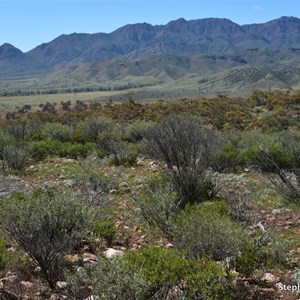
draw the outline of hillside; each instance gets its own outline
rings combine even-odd
[[[234,82],[239,81],[242,94],[252,89],[253,85],[268,89],[297,87],[299,75],[299,63],[297,59],[300,49],[300,19],[293,17],[283,17],[261,24],[239,25],[227,19],[211,18],[187,21],[183,19],[172,21],[165,25],[153,26],[147,23],[127,25],[108,34],[102,33],[91,34],[75,33],[68,35],[62,35],[25,53],[6,43],[0,47],[0,75],[4,78],[10,76],[37,75],[43,73],[35,81],[35,85],[27,88],[31,89],[68,88],[73,86],[112,89],[120,89],[168,84],[174,87],[174,80],[180,79],[183,83],[191,78],[200,77],[200,84],[210,82],[209,87],[227,91],[226,84],[216,86],[216,82],[221,82],[225,72]],[[207,90],[207,87],[197,86],[195,90]],[[253,71],[244,76],[245,68]],[[215,79],[210,83],[211,73]],[[237,74],[242,74],[240,78]]]

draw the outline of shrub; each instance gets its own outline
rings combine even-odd
[[[63,142],[70,141],[72,138],[72,134],[73,132],[70,126],[59,123],[48,123],[44,125],[41,131],[41,134],[42,138],[52,140]]]
[[[251,202],[250,200],[251,192],[247,190],[242,192],[238,186],[236,189],[227,189],[221,192],[222,196],[224,199],[229,208],[230,212],[229,213],[231,217],[234,221],[241,222],[249,222],[253,219],[253,214],[251,208]]]
[[[141,197],[137,197],[136,202],[142,215],[149,224],[157,226],[166,238],[177,248],[187,253],[190,258],[200,258],[205,255],[217,260],[223,260],[229,257],[236,258],[243,244],[243,238],[242,229],[228,217],[229,211],[227,206],[224,201],[206,202],[202,204],[186,205],[185,209],[179,209],[176,203],[177,195],[166,185],[158,185],[155,189],[150,189]]]
[[[105,131],[109,131],[113,129],[114,126],[112,120],[108,118],[102,118],[87,120],[86,120],[81,123],[80,124],[79,128],[83,135],[83,138],[88,141],[96,142],[99,134],[100,134]]]
[[[242,229],[225,215],[221,214],[214,208],[215,204],[213,202],[210,207],[198,205],[191,205],[177,215],[171,228],[170,233],[170,239],[175,247],[187,253],[189,257],[195,258],[199,258],[205,255],[215,260],[224,260],[229,257],[233,259],[237,257],[243,245],[243,236]]]
[[[112,242],[116,234],[116,231],[114,221],[111,219],[100,219],[102,220],[97,220],[94,225],[94,229],[93,232],[98,236],[105,239],[107,242],[108,246],[112,246]]]
[[[147,187],[143,192],[141,196],[136,196],[134,199],[139,209],[139,211],[149,225],[153,225],[158,227],[163,234],[168,237],[171,225],[172,220],[175,216],[178,211],[177,202],[178,198],[177,194],[173,192],[172,187],[166,178],[159,177],[146,181]]]
[[[142,140],[145,135],[146,132],[155,125],[155,123],[150,121],[141,121],[133,124],[128,127],[127,130],[130,141],[134,142],[138,142]]]
[[[7,146],[14,144],[16,144],[16,139],[10,136],[4,132],[5,131],[0,130],[0,158],[2,161],[3,157],[3,149]]]
[[[98,196],[106,192],[108,192],[110,185],[109,181],[109,177],[105,174],[97,167],[93,161],[86,160],[80,163],[80,169],[76,172],[75,177],[75,181],[78,187],[80,192],[80,196],[90,205],[94,203],[97,197]]]
[[[175,287],[177,287],[177,295],[183,299],[220,299],[225,296],[226,284],[225,273],[223,268],[207,258],[203,258],[198,260],[187,259],[183,253],[174,249],[168,249],[156,247],[151,247],[132,252],[127,252],[122,259],[123,266],[129,270],[134,270],[142,278],[151,284],[150,289],[150,298],[155,296],[159,299],[169,299]]]
[[[22,141],[27,139],[30,135],[31,131],[28,125],[24,124],[18,124],[14,125],[11,125],[6,127],[5,130],[6,134],[7,134],[12,137],[19,141]]]
[[[219,171],[236,170],[239,166],[243,165],[243,160],[240,149],[239,149],[234,145],[230,143],[227,143],[221,150],[220,157],[217,163],[217,168]]]
[[[4,162],[8,167],[9,168],[13,170],[23,170],[27,165],[29,161],[29,157],[28,153],[25,149],[24,147],[11,144],[12,145],[8,145],[3,148],[3,160]]]
[[[2,240],[0,240],[0,270],[6,269],[5,268],[8,263],[9,258],[9,254]]]
[[[56,282],[64,278],[63,269],[63,259],[66,252],[70,250],[86,232],[93,220],[93,215],[91,211],[81,203],[73,199],[62,197],[54,197],[48,193],[38,193],[27,196],[18,195],[7,199],[1,202],[0,209],[0,226],[11,238],[15,240],[18,244],[33,260],[37,264],[41,267],[41,271],[44,277],[52,288],[55,287]]]
[[[254,271],[257,267],[257,252],[258,250],[254,243],[249,241],[250,242],[245,243],[245,245],[241,252],[241,253],[237,258],[235,264],[236,271],[240,273],[244,276],[251,276]]]
[[[88,267],[82,269],[74,276],[69,278],[72,288],[71,294],[74,298],[80,296],[82,290],[89,290],[94,297],[103,300],[109,300],[113,299],[118,300],[128,299],[133,300],[145,300],[149,285],[146,280],[143,279],[131,269],[129,270],[122,267],[119,260],[100,259],[97,263]]]
[[[202,202],[206,200],[201,197],[203,190],[203,182],[209,181],[207,170],[214,165],[219,155],[219,151],[221,143],[221,138],[216,132],[203,127],[202,122],[196,118],[186,118],[181,116],[177,116],[171,118],[164,122],[158,124],[147,131],[145,135],[145,151],[149,156],[157,159],[165,164],[175,190],[180,198],[179,205],[182,209],[188,203]]]
[[[108,130],[102,132],[98,134],[98,137],[96,143],[97,148],[105,150],[108,154],[112,155],[112,163],[118,166],[121,165],[133,165],[136,160],[138,154],[137,149],[132,143],[126,142],[121,140],[121,132],[117,129],[108,131]]]
[[[93,145],[89,143],[83,144],[74,143],[68,142],[61,142],[53,140],[41,140],[43,141],[32,142],[29,146],[32,157],[37,160],[42,160],[49,156],[56,156],[77,159],[75,158],[82,157],[86,157],[93,149]]]
[[[281,160],[276,157],[270,148],[260,148],[260,158],[257,162],[261,170],[266,174],[269,181],[278,193],[287,198],[292,199],[298,203],[300,200],[300,190],[299,181],[300,177],[299,170],[296,165],[292,164],[289,171],[287,168],[287,161],[289,162],[289,166],[291,161],[296,161],[292,158],[290,158],[289,152],[283,150],[282,153]],[[284,157],[284,153],[286,153],[286,157]]]

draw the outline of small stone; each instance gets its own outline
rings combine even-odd
[[[262,276],[262,280],[270,283],[274,283],[279,281],[279,278],[274,275],[270,273],[265,273],[263,277]]]
[[[173,248],[173,244],[171,243],[169,243],[164,247],[168,249],[169,248]]]
[[[83,256],[83,262],[86,264],[93,264],[97,262],[98,261],[98,257],[96,255],[89,253],[84,253]]]
[[[110,248],[105,251],[103,253],[106,258],[113,258],[120,257],[124,255],[124,252],[120,250],[112,249],[114,248]]]
[[[50,298],[50,300],[58,300],[59,299],[57,295],[56,294],[52,294]]]
[[[67,286],[67,282],[63,281],[57,281],[56,286],[57,284],[57,287],[61,289],[65,289]]]
[[[139,245],[135,243],[132,245],[132,249],[137,250],[139,247]]]
[[[33,283],[29,281],[21,281],[20,284],[21,286],[27,289],[29,289],[33,287]]]
[[[116,189],[112,189],[108,192],[111,194],[116,194],[117,192],[117,190]]]

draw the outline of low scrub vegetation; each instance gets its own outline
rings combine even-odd
[[[299,237],[300,161],[299,120],[295,106],[297,93],[256,91],[247,99],[233,99],[220,95],[214,98],[183,99],[172,102],[161,100],[149,103],[136,103],[133,99],[117,104],[110,101],[104,103],[64,102],[59,105],[49,103],[37,108],[25,107],[1,121],[0,136],[0,288],[30,299],[53,299],[54,295],[68,299],[169,299],[199,299],[207,300],[230,299],[285,299],[287,294],[279,291],[275,284],[298,282]],[[287,119],[282,112],[288,113]]]

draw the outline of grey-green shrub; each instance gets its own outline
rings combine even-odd
[[[19,244],[19,246],[32,258],[35,263],[41,267],[42,274],[52,288],[55,287],[56,282],[64,278],[64,256],[86,233],[93,221],[93,213],[89,208],[78,201],[72,198],[54,196],[48,193],[36,192],[35,194],[27,195],[18,194],[2,201],[0,205],[0,228]]]
[[[21,145],[12,144],[4,147],[2,153],[4,162],[9,169],[16,170],[22,170],[28,165],[29,161],[29,156],[28,152],[25,148],[25,147]]]
[[[148,299],[146,296],[150,285],[147,281],[138,275],[133,269],[129,270],[125,269],[120,263],[120,260],[110,259],[101,259],[94,265],[83,268],[73,276],[69,278],[69,280],[71,287],[71,295],[77,299],[76,296],[80,295],[81,290],[89,289],[91,295],[102,300],[122,300],[126,299],[135,300],[144,300]]]
[[[241,227],[235,223],[226,215],[224,210],[214,209],[215,203],[212,203],[207,206],[193,205],[187,207],[176,216],[176,219],[172,225],[170,239],[175,247],[187,253],[189,257],[195,258],[199,258],[203,256],[207,256],[215,260],[224,260],[227,258],[235,259],[239,255],[239,251],[242,249],[244,241],[243,238],[244,235]]]
[[[109,131],[113,129],[114,125],[112,120],[108,118],[102,117],[100,117],[96,119],[88,119],[81,122],[79,126],[80,130],[80,131],[83,135],[84,140],[95,142],[97,139],[99,134],[100,134],[105,131]]]
[[[174,116],[152,127],[145,133],[144,138],[145,145],[144,150],[147,155],[160,161],[165,165],[173,186],[179,197],[179,205],[182,209],[186,204],[191,203],[202,202],[206,200],[202,198],[203,190],[203,183],[210,180],[207,170],[214,166],[220,154],[220,150],[222,143],[222,138],[218,133],[203,126],[202,121],[194,117]]]
[[[63,142],[70,141],[72,138],[73,131],[71,127],[70,126],[59,123],[48,123],[44,125],[41,131],[41,136],[46,139],[58,141]]]

